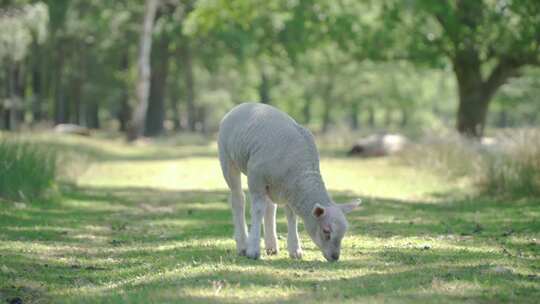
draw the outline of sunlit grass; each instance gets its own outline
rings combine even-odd
[[[327,263],[305,233],[301,235],[306,255],[302,261],[289,260],[286,248],[286,221],[281,207],[278,216],[279,254],[256,262],[236,255],[226,188],[221,176],[214,143],[195,145],[164,141],[148,146],[128,146],[121,141],[104,138],[84,139],[70,137],[52,140],[48,135],[40,135],[37,140],[62,145],[67,149],[92,149],[89,166],[72,184],[62,184],[63,197],[46,206],[29,204],[23,207],[6,202],[0,210],[0,300],[20,297],[25,303],[168,302],[227,303],[250,302],[337,302],[341,303],[378,302],[412,303],[425,302],[504,302],[535,303],[540,296],[540,200],[533,198],[510,201],[460,195],[465,189],[425,172],[385,159],[352,159],[324,156],[321,165],[323,176],[335,199],[340,202],[362,197],[365,206],[349,215],[351,230],[343,245],[342,259],[337,263]]]

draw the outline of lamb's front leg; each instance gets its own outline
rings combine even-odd
[[[233,219],[234,225],[234,232],[237,249],[237,253],[242,256],[246,256],[247,242],[248,235],[245,220],[245,198],[241,188],[237,188],[239,189],[232,190],[229,200],[232,208]]]
[[[269,200],[267,196],[267,185],[263,176],[256,168],[248,169],[248,185],[251,197],[251,225],[248,237],[246,256],[253,259],[257,259],[260,258],[260,249],[261,227]]]
[[[287,245],[290,257],[294,259],[301,259],[303,254],[300,243],[298,232],[298,226],[297,217],[293,210],[286,204],[285,209],[288,225]]]

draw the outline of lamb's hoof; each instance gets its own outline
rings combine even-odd
[[[297,251],[293,251],[289,252],[289,255],[291,259],[302,259],[303,255],[303,254],[302,250],[295,250]]]
[[[246,256],[251,259],[258,260],[260,257],[260,250],[249,250],[249,248],[246,252]]]
[[[266,248],[266,254],[269,255],[277,255],[279,251],[277,248]]]

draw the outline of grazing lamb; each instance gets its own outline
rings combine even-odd
[[[275,219],[277,203],[284,203],[288,224],[287,246],[291,258],[301,258],[302,254],[297,227],[297,215],[303,219],[306,230],[328,261],[339,260],[341,243],[348,227],[344,214],[349,212],[358,206],[360,201],[337,206],[331,199],[326,189],[319,170],[319,155],[312,134],[286,114],[271,106],[255,103],[244,103],[233,108],[223,119],[220,125],[218,143],[220,161],[224,177],[231,191],[230,196],[235,232],[235,237],[238,254],[254,259],[260,258],[260,229],[264,219],[264,235],[267,255],[277,254],[278,250]],[[245,200],[241,185],[241,172],[247,175],[249,191],[252,199],[251,222],[251,230],[248,236],[245,220]]]

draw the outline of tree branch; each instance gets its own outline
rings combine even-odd
[[[509,78],[518,76],[520,68],[526,64],[524,62],[507,58],[502,58],[485,81],[483,83],[483,89],[484,93],[488,98],[492,97],[499,87],[503,85]]]

